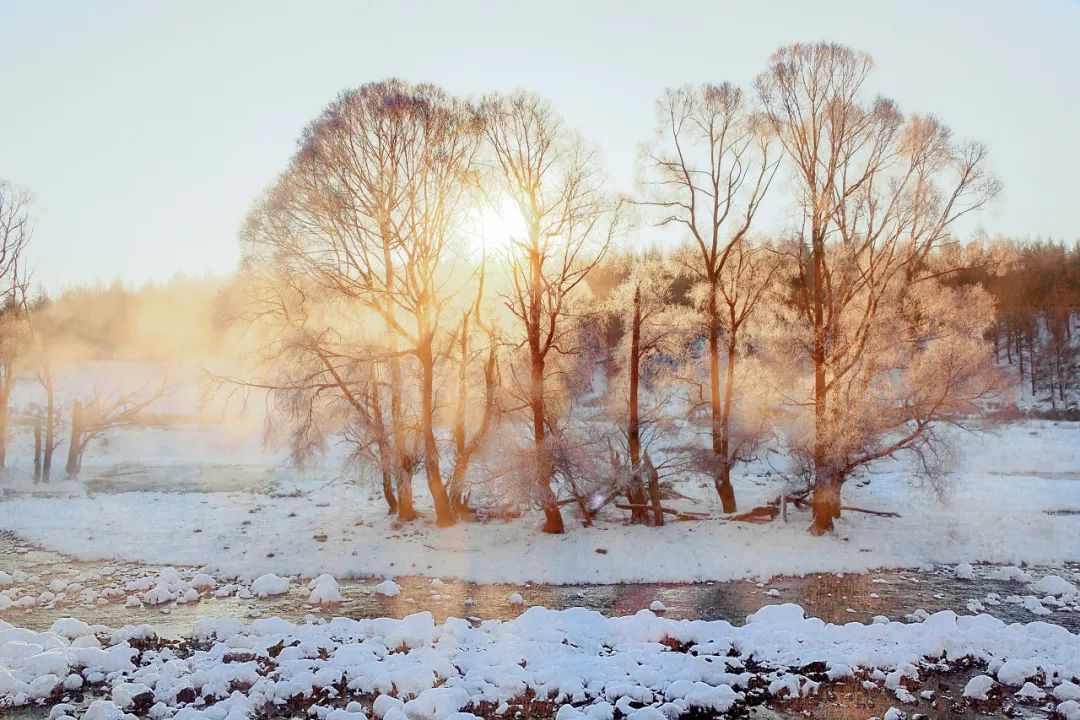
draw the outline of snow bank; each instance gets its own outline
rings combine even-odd
[[[993,434],[958,436],[966,456],[946,479],[944,500],[910,482],[910,466],[892,461],[875,467],[871,482],[845,485],[845,502],[866,508],[899,511],[899,519],[845,512],[833,536],[808,538],[808,513],[791,509],[791,523],[748,524],[721,521],[716,515],[701,522],[670,523],[662,528],[623,525],[623,513],[604,511],[592,527],[582,528],[569,517],[566,536],[541,535],[531,517],[505,522],[465,523],[449,531],[431,526],[430,499],[418,491],[418,507],[427,519],[400,531],[376,493],[348,483],[326,483],[322,468],[303,473],[256,463],[242,451],[221,451],[213,461],[235,463],[235,473],[257,476],[265,481],[253,492],[125,492],[47,496],[14,493],[0,501],[0,525],[35,544],[84,560],[124,559],[151,565],[199,567],[216,577],[249,580],[263,574],[310,577],[326,573],[336,578],[435,575],[483,583],[548,583],[687,582],[949,564],[963,578],[973,562],[1012,565],[995,577],[1027,583],[1033,579],[1019,564],[1051,565],[1080,558],[1080,516],[1047,512],[1080,507],[1080,424],[1028,422],[1012,424]],[[160,482],[148,488],[200,487],[193,479],[205,475],[207,459],[200,450],[187,458],[173,458]],[[765,466],[749,465],[736,480],[740,503],[750,507],[774,496],[781,486],[757,478]],[[144,603],[156,603],[208,590],[193,578],[183,587],[164,575],[140,591]],[[714,492],[692,479],[679,482],[679,492],[701,499],[693,509],[720,515]],[[181,456],[190,443],[173,435],[165,445]],[[109,451],[117,464],[141,455],[129,446],[126,454]],[[296,494],[280,493],[281,483],[289,484]],[[0,574],[0,586],[19,580]]]
[[[341,594],[339,584],[333,576],[328,574],[322,574],[312,580],[309,584],[309,603],[322,605],[342,602],[344,598]]]
[[[451,532],[418,522],[403,535],[381,509],[368,513],[355,488],[346,485],[312,487],[299,497],[274,497],[252,493],[176,493],[130,492],[82,497],[17,497],[0,502],[0,526],[34,543],[84,560],[121,558],[146,564],[200,567],[219,578],[332,574],[335,578],[433,574],[482,583],[554,583],[676,582],[757,578],[814,572],[853,572],[892,567],[917,567],[930,560],[939,563],[1055,564],[1080,557],[1080,515],[1048,515],[1043,511],[1059,503],[1080,507],[1080,483],[1035,478],[966,476],[955,479],[952,493],[943,505],[890,479],[878,479],[868,488],[853,488],[846,501],[865,507],[902,510],[900,519],[850,513],[839,520],[837,534],[813,539],[807,535],[808,516],[793,513],[793,522],[756,525],[709,520],[669,524],[659,528],[599,522],[593,527],[570,527],[565,537],[539,534],[532,522],[465,523]],[[161,602],[180,590],[166,581],[146,588],[144,602]],[[1027,572],[1015,567],[989,575],[991,579],[1031,582]],[[365,522],[357,523],[357,514],[340,512],[341,507],[357,507]],[[311,537],[312,526],[322,527],[326,542]]]
[[[286,593],[289,587],[289,580],[271,573],[260,576],[251,583],[250,592],[257,597],[266,597],[280,595]]]
[[[27,704],[36,690],[54,686],[70,672],[99,684],[111,701],[102,700],[95,711],[103,717],[120,717],[127,706],[152,696],[167,711],[193,702],[216,717],[255,715],[268,704],[316,696],[335,699],[339,717],[355,720],[364,709],[349,700],[356,695],[376,696],[373,713],[384,720],[450,720],[484,702],[499,706],[532,694],[556,703],[561,720],[612,717],[614,709],[629,717],[674,718],[693,712],[726,712],[742,703],[751,680],[758,677],[775,697],[813,694],[826,674],[813,679],[801,674],[807,666],[825,667],[829,678],[860,677],[900,688],[919,682],[920,671],[971,658],[987,671],[967,684],[965,696],[981,701],[1000,683],[1038,680],[1069,713],[1080,689],[1080,637],[1060,627],[1038,622],[1008,625],[988,615],[960,616],[948,611],[930,615],[921,623],[831,624],[805,616],[801,607],[787,604],[762,607],[739,628],[723,621],[670,620],[643,610],[632,616],[610,617],[580,608],[556,611],[533,606],[513,620],[471,623],[454,617],[439,625],[427,611],[399,619],[309,621],[299,625],[273,617],[244,625],[234,620],[201,619],[192,633],[204,649],[136,652],[128,639],[148,636],[149,628],[132,628],[99,634],[111,644],[101,648],[77,647],[66,635],[82,632],[81,626],[65,622],[48,632],[35,632],[0,623],[0,706]],[[328,693],[344,684],[349,694]]]

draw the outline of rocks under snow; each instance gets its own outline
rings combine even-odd
[[[375,696],[374,716],[383,720],[435,720],[477,710],[476,699],[504,707],[530,692],[555,699],[562,720],[598,720],[619,713],[630,718],[675,718],[688,713],[717,714],[742,705],[751,676],[747,663],[752,656],[756,673],[773,697],[803,697],[818,691],[819,681],[802,675],[800,668],[820,663],[830,681],[847,678],[890,690],[905,702],[912,700],[927,667],[969,659],[986,672],[968,682],[963,695],[976,702],[988,699],[998,680],[1007,685],[1028,678],[1017,696],[1037,699],[1041,690],[1030,678],[1046,683],[1063,718],[1080,711],[1080,636],[1046,623],[1006,624],[989,616],[959,616],[949,611],[930,614],[920,623],[831,624],[807,618],[797,605],[764,606],[739,627],[722,621],[675,621],[644,611],[632,616],[611,618],[583,609],[556,611],[533,607],[507,622],[450,619],[438,625],[426,611],[400,619],[353,620],[344,618],[295,624],[273,617],[245,624],[235,620],[201,620],[192,634],[205,648],[139,652],[130,643],[153,640],[153,629],[143,626],[83,635],[90,627],[75,621],[59,621],[47,633],[0,626],[0,704],[25,704],[75,677],[99,684],[104,697],[88,707],[86,717],[117,720],[134,710],[146,714],[151,699],[162,704],[150,716],[169,717],[196,696],[206,717],[245,717],[257,712],[270,697],[285,703],[293,699],[321,697],[321,707],[302,714],[324,719],[357,720],[364,709],[339,691]],[[105,638],[104,647],[80,645]]]
[[[322,574],[311,581],[308,586],[309,591],[309,596],[308,601],[313,604],[320,605],[339,603],[343,601],[339,584],[333,576],[328,574]]]
[[[285,594],[288,590],[290,584],[288,578],[283,578],[271,573],[256,578],[251,584],[250,591],[254,596],[263,598]]]
[[[965,686],[963,692],[963,696],[968,699],[980,701],[984,701],[988,700],[988,693],[994,686],[994,679],[986,675],[977,675],[969,680]]]
[[[395,597],[401,593],[401,586],[391,579],[388,579],[375,586],[375,591],[379,594],[389,597]]]

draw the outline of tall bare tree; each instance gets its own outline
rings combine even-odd
[[[90,444],[117,428],[135,426],[144,422],[143,415],[151,406],[174,392],[175,388],[165,377],[157,388],[148,387],[133,391],[104,393],[99,388],[95,388],[92,396],[85,400],[80,399],[73,402],[71,431],[66,468],[68,476],[74,477],[81,471],[83,457]]]
[[[605,304],[609,311],[623,326],[623,336],[616,350],[616,372],[609,398],[619,406],[619,414],[625,418],[624,429],[629,467],[628,499],[631,506],[631,521],[638,524],[650,521],[655,525],[664,525],[660,497],[658,472],[643,461],[650,442],[657,439],[668,416],[666,410],[671,399],[664,390],[673,386],[677,368],[687,361],[692,337],[698,319],[692,309],[672,302],[672,289],[674,278],[670,262],[658,254],[629,260],[625,280],[612,290]]]
[[[979,298],[967,297],[972,306],[952,308],[935,301],[932,318],[925,313],[930,298],[945,297],[939,292],[928,292],[949,269],[936,262],[936,251],[951,241],[955,222],[993,197],[999,186],[985,168],[986,149],[975,143],[956,143],[948,129],[933,117],[904,116],[892,101],[880,97],[864,102],[862,90],[873,65],[870,56],[838,44],[796,44],[777,51],[756,84],[759,97],[791,167],[801,219],[799,238],[790,249],[797,289],[793,298],[805,329],[804,348],[814,372],[808,405],[813,408],[813,438],[808,440],[813,488],[813,533],[828,532],[841,511],[840,486],[854,468],[903,450],[926,450],[938,421],[954,419],[993,385],[979,351],[980,330],[955,315],[959,311],[984,319]],[[930,373],[927,359],[939,353],[940,373]]]
[[[770,433],[769,424],[773,414],[767,406],[773,400],[767,386],[781,364],[771,351],[775,342],[763,328],[776,317],[763,317],[762,306],[774,305],[776,300],[776,278],[783,263],[783,256],[766,243],[743,236],[734,242],[715,282],[700,282],[691,289],[691,297],[705,322],[718,324],[720,338],[719,406],[698,387],[698,404],[707,404],[710,409],[711,429],[719,432],[719,446],[714,446],[705,464],[720,481],[721,487],[731,487],[731,474],[737,463],[749,461]],[[691,268],[698,253],[694,247],[685,247],[675,254],[682,266]],[[713,386],[713,360],[710,352],[710,391]],[[750,348],[758,358],[744,358]],[[771,373],[766,369],[771,360]]]
[[[399,446],[397,430],[403,426],[405,384],[401,373],[415,367],[419,388],[419,431],[423,449],[423,466],[439,525],[451,525],[456,518],[442,479],[439,450],[435,432],[437,339],[460,287],[451,248],[459,231],[474,183],[472,161],[481,139],[482,122],[469,105],[433,86],[389,80],[342,93],[305,132],[293,162],[252,215],[245,234],[249,253],[259,254],[284,271],[305,278],[333,295],[360,303],[383,327],[382,347],[361,359],[387,364],[392,442]],[[395,448],[402,483],[410,468],[405,448]]]
[[[25,305],[27,285],[23,255],[32,235],[30,208],[31,197],[29,192],[4,180],[0,180],[0,469],[6,463],[8,408],[9,399],[16,380],[16,366],[23,344]]]
[[[604,254],[617,227],[617,208],[603,191],[603,181],[595,155],[544,99],[522,92],[488,98],[482,104],[487,144],[489,192],[495,197],[509,196],[524,220],[524,235],[512,239],[509,260],[513,287],[505,296],[505,303],[518,325],[520,341],[527,355],[528,374],[523,401],[531,424],[534,455],[536,497],[545,514],[544,533],[563,533],[564,523],[552,483],[553,475],[548,410],[552,353],[569,353],[567,315],[573,295]]]
[[[658,224],[680,226],[690,235],[696,253],[687,254],[689,273],[707,286],[705,315],[710,373],[711,446],[715,459],[714,483],[725,513],[735,512],[736,502],[725,445],[723,387],[720,362],[720,346],[723,330],[719,300],[722,273],[731,254],[747,236],[776,171],[780,153],[773,151],[772,133],[739,89],[727,83],[667,90],[657,102],[656,138],[644,151],[644,179],[645,202],[658,211]]]

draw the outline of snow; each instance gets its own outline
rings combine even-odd
[[[146,651],[136,666],[132,638],[153,638],[152,628],[135,627],[99,633],[110,644],[101,648],[76,648],[65,633],[77,627],[66,621],[43,633],[0,624],[0,704],[24,704],[76,672],[103,684],[109,700],[94,700],[85,717],[120,719],[136,700],[150,693],[165,717],[179,707],[178,692],[193,688],[211,717],[244,717],[266,702],[310,695],[317,689],[346,687],[349,693],[376,697],[372,715],[383,720],[461,720],[482,701],[497,707],[531,693],[554,702],[563,720],[611,720],[616,711],[628,717],[671,719],[689,713],[724,713],[742,702],[752,675],[745,664],[752,658],[773,697],[803,697],[817,692],[819,684],[800,674],[798,669],[821,662],[834,678],[876,679],[905,701],[914,699],[911,688],[927,678],[934,664],[970,658],[988,673],[975,676],[964,689],[964,697],[981,702],[995,686],[994,671],[1004,685],[1025,677],[1044,677],[1057,703],[1067,704],[1080,695],[1080,637],[1060,627],[1039,622],[1006,624],[988,615],[962,616],[946,611],[929,615],[920,623],[833,624],[807,617],[800,606],[785,604],[763,607],[739,627],[724,621],[672,620],[644,610],[630,616],[612,617],[579,608],[555,611],[533,606],[512,620],[471,622],[453,617],[438,625],[427,611],[402,618],[310,620],[299,624],[272,617],[244,624],[232,619],[202,619],[191,632],[206,649]],[[363,708],[345,696],[338,707],[313,714],[350,720],[363,717]],[[1029,681],[1024,681],[1022,696],[1038,698]],[[256,660],[229,658],[238,651]]]
[[[1030,589],[1040,594],[1058,597],[1075,597],[1080,595],[1080,590],[1072,583],[1057,575],[1052,574],[1043,577],[1038,581],[1029,585]]]
[[[589,583],[702,581],[947,564],[962,578],[965,566],[977,562],[1014,566],[990,577],[1031,582],[1021,564],[1052,564],[1076,559],[1080,548],[1080,516],[1046,512],[1080,507],[1080,482],[1068,479],[1080,464],[1080,426],[1029,420],[1007,425],[991,434],[960,434],[961,454],[940,498],[909,478],[909,465],[894,461],[875,468],[869,482],[845,485],[845,502],[867,508],[896,510],[900,519],[846,512],[832,536],[809,539],[807,513],[792,510],[791,521],[758,525],[721,521],[714,494],[688,479],[679,491],[702,499],[692,508],[716,515],[701,522],[677,522],[658,528],[625,525],[622,513],[602,514],[593,527],[581,527],[568,515],[568,533],[562,537],[539,534],[535,518],[462,524],[449,531],[432,526],[427,497],[418,490],[418,506],[427,519],[400,532],[371,488],[330,480],[338,473],[333,463],[301,472],[281,465],[279,456],[257,451],[258,443],[238,431],[219,439],[208,429],[188,438],[186,430],[143,429],[123,431],[87,461],[91,467],[112,467],[140,456],[146,464],[141,487],[185,488],[190,492],[161,492],[151,489],[87,494],[80,483],[53,483],[48,490],[16,484],[0,503],[0,526],[33,543],[83,560],[122,559],[152,565],[197,567],[209,576],[249,580],[259,575],[359,577],[430,575],[486,583]],[[749,465],[736,480],[741,505],[749,507],[775,496],[783,482],[759,480],[765,466]],[[207,492],[204,476],[229,462],[234,475],[260,478],[260,486],[244,491]],[[204,577],[179,584],[161,577],[142,591],[147,605],[184,596],[190,586],[205,592]],[[484,563],[469,550],[483,547]]]
[[[401,593],[401,586],[391,579],[388,579],[378,584],[375,588],[376,592],[387,597],[395,597]]]
[[[257,578],[251,583],[251,593],[257,597],[267,597],[285,594],[288,590],[290,582],[287,578],[280,577],[272,573],[268,573]]]
[[[328,574],[322,574],[310,582],[308,587],[310,591],[308,601],[313,604],[324,605],[342,602],[344,598],[341,594],[339,584],[333,576]]]
[[[977,675],[969,680],[965,686],[963,692],[964,697],[972,700],[985,701],[988,699],[988,694],[994,685],[994,679],[986,675]]]

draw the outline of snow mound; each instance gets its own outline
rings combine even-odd
[[[1033,580],[1031,574],[1015,566],[1003,566],[992,571],[987,575],[987,579],[1029,583]]]
[[[322,605],[343,602],[343,597],[340,591],[340,587],[334,576],[327,574],[322,574],[310,582],[308,587],[310,591],[309,598],[309,602],[318,605]]]
[[[969,680],[965,686],[963,692],[964,697],[971,700],[984,701],[988,700],[988,694],[994,685],[994,679],[986,675],[977,675]]]
[[[257,597],[265,598],[265,597],[281,595],[287,593],[289,586],[289,580],[271,573],[260,576],[251,583],[250,591]]]
[[[387,597],[395,597],[401,593],[401,586],[391,579],[388,579],[378,584],[375,588],[376,592]]]
[[[998,683],[1045,679],[1063,718],[1080,711],[1080,636],[1045,622],[1007,624],[988,615],[960,616],[950,611],[926,613],[920,622],[829,623],[810,617],[795,603],[762,607],[738,627],[723,621],[675,621],[644,609],[631,616],[609,617],[579,607],[560,611],[531,606],[513,620],[474,623],[453,617],[437,624],[430,611],[399,618],[310,620],[299,624],[271,617],[244,624],[236,620],[200,619],[191,635],[206,647],[138,652],[130,645],[133,640],[154,641],[150,626],[98,630],[103,646],[90,646],[77,621],[63,621],[43,633],[0,624],[0,707],[30,704],[73,676],[98,684],[110,700],[96,700],[84,715],[99,720],[125,720],[128,706],[141,706],[149,692],[161,705],[152,717],[178,717],[180,691],[193,690],[208,718],[253,717],[268,703],[318,695],[334,699],[344,682],[352,694],[376,697],[372,713],[382,720],[464,720],[483,703],[495,708],[530,695],[552,699],[562,720],[611,720],[615,715],[650,720],[729,713],[745,704],[745,689],[756,676],[773,697],[801,698],[817,693],[821,684],[801,674],[808,665],[822,665],[830,679],[850,678],[893,691],[902,702],[911,701],[923,667],[970,659],[981,672],[964,687],[965,698],[984,701]],[[362,706],[322,708],[312,716],[353,720],[363,716]],[[315,578],[316,588],[329,582]]]
[[[1040,580],[1029,585],[1030,589],[1039,594],[1060,597],[1072,598],[1080,596],[1080,591],[1074,584],[1059,576],[1051,574],[1040,579]]]

